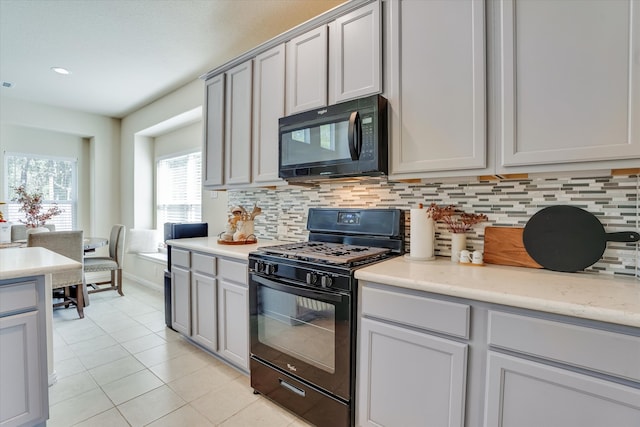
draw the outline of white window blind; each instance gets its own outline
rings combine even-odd
[[[194,152],[165,158],[157,160],[156,190],[157,210],[157,227],[161,228],[165,222],[201,222],[201,152]]]
[[[20,205],[12,200],[17,197],[14,188],[24,184],[28,193],[43,193],[42,213],[46,212],[55,202],[63,212],[47,221],[47,224],[54,224],[58,231],[75,229],[77,224],[77,159],[51,157],[28,154],[6,152],[4,157],[5,171],[5,182],[4,197],[6,204],[3,210],[6,220],[17,223],[25,219],[25,213],[19,211]]]

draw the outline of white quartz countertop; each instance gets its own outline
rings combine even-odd
[[[640,280],[585,273],[563,273],[546,270],[492,265],[477,266],[456,264],[444,258],[426,262],[411,261],[403,257],[399,257],[357,270],[355,275],[357,279],[405,288],[541,311],[631,326],[640,327]]]
[[[78,269],[82,269],[82,263],[73,260],[44,248],[38,247],[28,247],[26,248],[14,248],[0,249],[0,279],[6,279],[40,275],[62,271]]]
[[[273,240],[260,240],[254,244],[230,245],[217,243],[218,237],[199,237],[197,238],[189,238],[169,240],[165,243],[174,247],[196,251],[243,260],[247,260],[250,252],[255,251],[259,248],[265,246],[270,246],[288,243],[288,242]]]

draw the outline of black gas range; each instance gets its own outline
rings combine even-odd
[[[251,385],[256,391],[318,426],[352,426],[354,421],[356,321],[357,283],[353,273],[359,268],[400,255],[404,252],[403,233],[403,213],[397,209],[327,209],[311,208],[306,226],[310,233],[308,241],[261,248],[249,255],[250,323],[251,346]]]

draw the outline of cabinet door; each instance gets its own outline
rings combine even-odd
[[[486,399],[485,427],[600,427],[605,426],[628,427],[637,427],[640,419],[640,389],[629,387],[565,370],[510,356],[489,352],[488,361]]]
[[[388,96],[391,106],[391,175],[403,174],[413,177],[434,176],[446,171],[476,170],[487,167],[485,56],[485,4],[483,0],[430,0],[398,0],[390,4],[389,31],[390,35],[388,80],[390,84]]]
[[[254,61],[253,122],[253,182],[274,182],[281,181],[278,176],[279,130],[278,119],[285,115],[285,48],[283,44],[257,56]]]
[[[359,425],[366,426],[450,426],[463,427],[464,417],[467,356],[467,345],[368,319],[361,319],[361,338],[359,362]]]
[[[217,351],[217,323],[216,319],[217,305],[216,279],[210,276],[197,273],[192,273],[191,281],[192,319],[192,339],[212,351]]]
[[[250,183],[251,161],[251,131],[252,123],[251,119],[252,93],[252,61],[250,60],[228,71],[226,75],[225,130],[225,184],[246,184]]]
[[[219,283],[218,294],[219,345],[218,351],[222,357],[247,371],[249,370],[249,333],[248,320],[249,316],[248,303],[248,291],[246,287],[232,283],[222,278]]]
[[[203,183],[204,186],[221,186],[224,182],[224,133],[225,119],[224,115],[225,85],[225,75],[221,74],[206,81],[205,104],[205,110],[204,115],[206,123],[204,130],[204,152]]]
[[[377,1],[338,18],[330,24],[329,41],[329,103],[333,104],[355,98],[381,92],[382,88],[382,50],[380,1]]]
[[[328,72],[327,68],[328,58],[328,35],[327,26],[325,25],[295,38],[286,43],[286,109],[287,115],[316,108],[327,106],[327,82]]]
[[[44,331],[38,331],[38,311],[24,313],[0,318],[0,384],[0,426],[5,427],[14,426],[33,425],[37,422],[45,420],[48,412],[46,396],[47,390],[42,378],[47,376],[41,370],[47,366],[42,359],[46,358],[46,354],[42,353],[39,344],[40,336],[44,341]]]
[[[359,97],[377,93],[381,91],[381,3],[377,1],[338,18],[330,24],[329,47],[329,64],[330,68],[329,85],[329,103],[332,104]]]
[[[178,268],[172,265],[171,278],[171,282],[172,292],[171,296],[172,302],[172,326],[175,330],[188,336],[191,335],[191,293],[190,274],[189,270]]]
[[[522,1],[505,0],[499,3],[500,59],[501,150],[503,166],[534,165],[640,158],[640,30],[640,10],[636,1],[628,0]]]

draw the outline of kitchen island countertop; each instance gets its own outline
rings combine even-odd
[[[636,327],[640,327],[640,280],[601,274],[579,273],[563,273],[546,270],[493,265],[475,266],[452,263],[448,258],[441,258],[434,261],[420,262],[399,257],[356,270],[357,279],[405,288],[552,313]]]
[[[25,248],[8,248],[0,250],[0,280],[7,279],[40,275],[62,271],[78,269],[82,269],[82,264],[56,253],[41,247],[29,247]]]
[[[219,244],[217,237],[197,237],[195,238],[189,238],[169,240],[165,243],[174,247],[207,253],[215,255],[228,257],[246,261],[250,252],[258,250],[260,247],[278,245],[280,244],[291,243],[277,240],[260,240],[256,243],[252,244]]]

